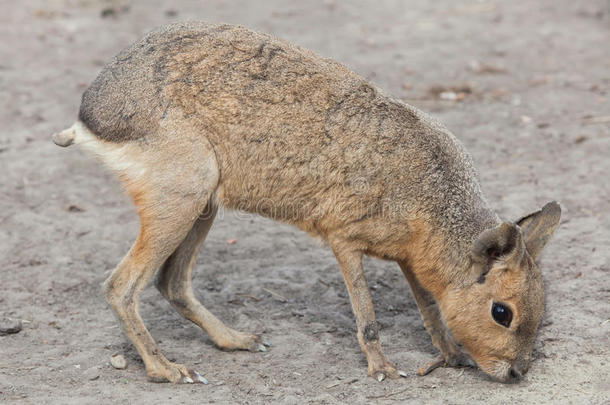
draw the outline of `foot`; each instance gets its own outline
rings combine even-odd
[[[252,352],[266,352],[271,345],[271,343],[266,340],[263,340],[261,336],[255,335],[250,335],[254,337],[250,339],[249,345],[247,350],[251,351]]]
[[[418,369],[418,375],[423,376],[427,375],[428,374],[437,368],[441,367],[445,367],[447,364],[445,361],[445,359],[441,357],[431,362],[428,362]]]
[[[199,372],[188,368],[185,365],[168,362],[164,367],[153,370],[148,370],[149,379],[154,382],[165,382],[189,384],[197,383],[208,384],[208,380]]]
[[[241,332],[227,328],[228,330],[220,336],[214,336],[213,340],[218,347],[225,350],[247,350],[253,352],[266,352],[271,345],[268,341],[263,340],[261,336],[253,334]]]
[[[401,370],[398,370],[388,362],[381,365],[373,367],[368,369],[368,375],[371,376],[380,382],[386,379],[386,378],[395,379],[402,377],[407,377],[407,373]]]
[[[424,376],[430,373],[434,370],[441,367],[451,367],[455,368],[470,367],[474,366],[473,362],[469,359],[460,354],[455,356],[449,356],[446,358],[442,356],[431,362],[428,362],[418,369],[418,375]]]

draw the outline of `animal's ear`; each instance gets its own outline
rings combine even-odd
[[[488,271],[491,266],[492,262],[498,259],[502,259],[503,261],[518,264],[521,260],[525,250],[520,229],[514,224],[506,222],[498,226],[484,231],[478,236],[473,245],[473,255],[475,260],[486,265]]]
[[[548,203],[540,210],[524,217],[516,222],[522,230],[524,237],[527,250],[530,255],[533,259],[537,259],[541,252],[552,236],[560,221],[561,213],[561,209],[558,203],[553,201]]]

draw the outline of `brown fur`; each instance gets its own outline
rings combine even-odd
[[[270,36],[236,26],[181,23],[160,28],[122,52],[106,66],[83,96],[78,124],[54,137],[58,145],[82,144],[121,175],[139,210],[142,230],[134,246],[106,283],[107,296],[154,380],[192,382],[198,375],[183,366],[170,363],[162,356],[137,314],[137,295],[160,266],[156,286],[180,313],[206,330],[218,346],[229,349],[264,350],[259,337],[229,329],[201,305],[193,295],[190,279],[197,249],[204,240],[218,206],[249,211],[292,224],[326,241],[334,252],[344,276],[358,326],[358,340],[368,359],[368,373],[379,379],[401,375],[383,355],[373,305],[362,266],[363,253],[400,263],[434,342],[450,365],[475,364],[502,382],[525,371],[542,311],[543,293],[540,274],[533,262],[559,222],[559,207],[555,204],[524,219],[523,230],[513,223],[502,224],[483,198],[472,163],[464,148],[447,129],[417,109],[386,96],[373,85],[341,65]],[[501,301],[514,310],[514,321],[508,329],[494,322],[490,314],[491,302]],[[205,209],[210,215],[198,217]]]

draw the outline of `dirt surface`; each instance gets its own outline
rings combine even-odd
[[[315,1],[173,1],[109,2],[78,0],[1,1],[0,10],[0,317],[23,320],[23,331],[0,337],[0,403],[8,403],[304,403],[607,403],[610,399],[610,216],[610,21],[607,1],[377,1],[373,2]],[[205,305],[232,327],[264,334],[274,345],[268,353],[226,352],[215,349],[207,336],[176,313],[153,287],[142,295],[141,315],[168,358],[197,367],[210,381],[209,386],[150,384],[135,350],[122,333],[99,287],[136,237],[139,220],[115,178],[77,148],[61,149],[51,143],[50,134],[74,122],[82,91],[111,56],[155,26],[181,19],[237,23],[276,35],[340,61],[394,95],[438,117],[466,144],[480,171],[483,189],[500,215],[513,220],[555,198],[563,207],[562,223],[541,261],[547,289],[547,310],[534,351],[535,360],[524,381],[516,385],[498,384],[474,369],[440,369],[425,377],[415,376],[416,368],[436,355],[402,274],[395,264],[366,259],[365,265],[382,331],[382,342],[389,359],[411,374],[407,378],[379,383],[366,376],[366,362],[356,340],[355,324],[341,274],[330,251],[296,229],[261,218],[226,212],[220,214],[198,259],[194,286]],[[124,371],[110,367],[113,354],[124,354],[129,366]]]

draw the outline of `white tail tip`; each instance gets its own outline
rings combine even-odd
[[[53,134],[52,139],[55,144],[62,147],[66,147],[72,144],[74,141],[76,134],[73,126],[69,128],[57,133]]]

